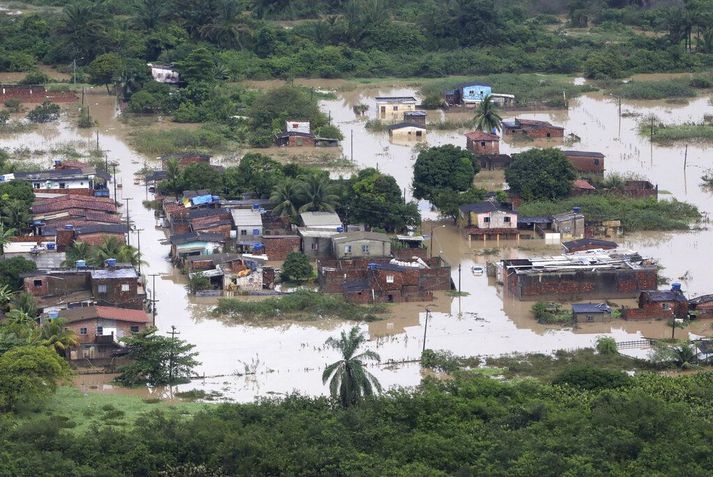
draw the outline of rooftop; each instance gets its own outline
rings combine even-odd
[[[184,234],[177,234],[170,237],[169,242],[174,245],[178,245],[196,242],[212,242],[221,243],[225,242],[225,238],[223,234],[204,232],[189,232]]]
[[[523,127],[534,128],[547,128],[564,129],[563,127],[557,126],[552,125],[550,122],[537,120],[515,118],[510,120],[504,120],[502,123],[504,127],[513,128]]]
[[[338,230],[316,229],[311,229],[304,227],[298,227],[297,229],[300,236],[310,238],[330,238],[335,236],[339,234]]]
[[[514,212],[511,205],[505,203],[501,203],[497,201],[486,200],[478,203],[460,205],[459,211],[466,212],[485,213],[498,211],[509,212]]]
[[[606,240],[591,238],[585,238],[564,242],[563,241],[562,245],[566,250],[570,250],[576,248],[587,246],[592,246],[602,250],[611,249],[616,249],[619,245],[615,242]]]
[[[414,104],[418,103],[417,102],[416,98],[412,96],[377,96],[375,98],[376,102],[395,103]]]
[[[578,179],[573,182],[573,188],[583,190],[596,190],[596,188],[591,184],[587,181],[582,179]]]
[[[706,303],[713,302],[713,294],[706,294],[708,295],[703,295],[693,298],[689,300],[689,304],[698,305]]]
[[[572,311],[575,313],[604,313],[611,314],[611,308],[607,304],[603,303],[595,304],[597,303],[582,303],[578,304],[572,304]]]
[[[18,172],[14,173],[14,177],[16,180],[37,181],[65,179],[87,179],[95,175],[94,171],[88,172],[84,172],[80,169],[70,168],[65,169],[55,169],[36,172]]]
[[[646,290],[641,293],[648,296],[649,300],[655,302],[682,301],[687,301],[685,295],[679,290]]]
[[[465,134],[466,137],[474,141],[499,141],[500,137],[495,134],[493,134],[481,131],[473,131]]]
[[[342,227],[342,223],[340,217],[334,212],[302,212],[300,217],[304,226],[308,228],[313,227],[321,227],[319,228],[332,227],[336,228],[338,227]]]
[[[138,274],[134,268],[117,268],[113,269],[94,269],[90,271],[91,277],[93,279],[109,279],[132,278],[138,278]]]
[[[584,270],[588,271],[607,270],[642,270],[655,269],[656,265],[650,260],[643,259],[636,251],[617,249],[608,251],[600,250],[591,250],[564,255],[539,257],[528,259],[501,260],[502,265],[511,272],[519,274],[530,274],[574,272]]]
[[[383,233],[371,232],[357,231],[359,232],[353,232],[341,233],[333,236],[332,239],[333,243],[348,242],[358,240],[365,240],[386,242],[390,242],[390,237]]]
[[[150,316],[142,310],[131,309],[103,306],[90,306],[86,307],[78,307],[59,311],[59,317],[63,319],[66,323],[78,322],[95,319],[103,319],[121,321],[133,323],[147,323],[151,322]]]
[[[401,122],[392,125],[388,127],[388,130],[394,130],[408,128],[414,128],[426,131],[426,127],[421,124],[419,124],[411,122]]]
[[[602,153],[598,152],[579,151],[569,150],[564,150],[562,151],[566,156],[577,157],[590,157],[601,158],[599,159],[606,157]]]
[[[259,210],[253,209],[242,209],[236,208],[230,210],[234,224],[237,226],[254,226],[261,227],[263,224],[262,216]]]

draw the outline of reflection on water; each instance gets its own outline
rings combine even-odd
[[[231,398],[246,402],[260,396],[281,395],[295,390],[308,394],[325,394],[320,375],[325,365],[338,359],[337,352],[324,346],[325,339],[349,328],[353,324],[330,320],[317,323],[272,323],[265,326],[251,326],[213,318],[207,313],[215,300],[188,298],[184,280],[167,261],[168,247],[159,242],[165,238],[152,213],[140,205],[148,197],[144,186],[133,184],[133,175],[146,161],[155,166],[154,158],[140,158],[125,142],[131,127],[117,120],[114,100],[96,91],[86,96],[92,115],[100,121],[99,143],[111,161],[119,162],[119,180],[124,186],[117,199],[130,198],[131,216],[142,232],[142,255],[149,265],[142,268],[145,275],[155,274],[158,303],[157,326],[164,335],[174,324],[181,333],[180,337],[195,345],[202,363],[197,372],[205,377],[178,388],[221,392]],[[485,276],[474,276],[470,266],[506,258],[559,253],[559,247],[546,246],[540,241],[463,241],[453,225],[436,230],[433,251],[453,265],[453,281],[458,284],[457,264],[461,265],[461,288],[469,295],[455,299],[440,293],[432,305],[427,334],[427,347],[466,355],[553,351],[592,345],[598,335],[607,334],[620,341],[646,337],[669,337],[670,329],[662,322],[621,322],[586,324],[564,329],[536,324],[529,313],[530,304],[503,299],[499,287]],[[621,134],[615,101],[602,96],[587,96],[571,101],[570,110],[520,113],[518,117],[549,120],[582,138],[573,148],[604,152],[607,171],[641,173],[677,198],[693,202],[706,212],[713,212],[712,194],[697,187],[699,171],[713,166],[704,145],[688,145],[688,175],[683,172],[683,145],[650,147],[646,139],[637,134],[635,117],[621,117]],[[387,132],[368,132],[352,110],[352,105],[362,102],[371,105],[367,115],[374,114],[373,95],[414,95],[414,89],[375,89],[346,91],[339,100],[321,101],[322,110],[329,112],[344,134],[343,151],[349,153],[351,131],[354,135],[354,160],[361,167],[375,167],[395,177],[410,201],[413,163],[418,151],[411,145],[390,144]],[[392,315],[383,321],[359,325],[372,338],[368,345],[382,356],[382,363],[369,367],[385,387],[418,385],[421,377],[419,364],[393,366],[387,363],[419,359],[423,343],[425,311],[420,303],[394,305]],[[624,236],[623,245],[660,260],[667,278],[687,277],[684,287],[691,296],[713,292],[710,265],[713,261],[713,234],[709,229],[693,232],[641,233]],[[2,147],[47,151],[69,142],[95,148],[95,132],[78,130],[64,119],[59,125],[43,126],[33,133],[0,137]],[[659,102],[623,102],[622,109],[644,115],[653,113],[667,122],[699,121],[709,109],[707,98],[699,98],[686,105],[672,105]],[[428,131],[427,145],[453,144],[465,146],[464,131]],[[700,321],[687,330],[676,330],[677,335],[710,333],[710,321]],[[518,152],[531,147],[532,143],[501,144],[502,153]],[[426,217],[434,217],[426,201],[419,204]],[[40,160],[49,168],[52,158],[47,155]],[[168,127],[164,122],[153,127]]]

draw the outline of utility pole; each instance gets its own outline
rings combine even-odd
[[[117,192],[116,173],[116,164],[114,163],[112,164],[113,170],[113,180],[114,198],[116,204],[117,202]]]
[[[175,336],[180,334],[180,332],[177,332],[175,327],[172,324],[170,333],[172,341],[169,356],[169,385],[171,385],[173,380],[173,370],[174,352]]]
[[[97,128],[96,133],[96,150],[99,151],[99,132]]]
[[[353,133],[353,129],[351,129],[350,132],[350,141],[351,157],[351,161],[353,164],[354,160],[354,152]]]
[[[137,236],[138,256],[138,271],[139,277],[141,274],[141,255],[140,236],[140,232],[144,230],[145,229],[140,229],[138,228],[134,230],[137,232]]]
[[[130,245],[130,231],[131,233],[130,226],[129,201],[133,199],[131,198],[125,198],[122,200],[126,201],[126,217],[127,237],[127,245]]]
[[[422,353],[425,352],[426,346],[428,324],[428,322],[431,312],[428,307],[424,307],[426,311],[425,323],[424,330],[424,335],[423,342]]]
[[[458,269],[458,292],[460,295],[461,291],[461,265],[459,262]]]
[[[151,274],[152,280],[151,304],[152,322],[152,326],[156,326],[156,304],[158,301],[156,298],[156,277],[159,274]]]

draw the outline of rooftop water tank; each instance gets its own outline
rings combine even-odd
[[[581,213],[581,207],[573,207],[573,211],[576,215],[577,214]]]
[[[74,226],[71,224],[66,224],[65,226],[65,230],[74,230]]]
[[[48,314],[48,318],[51,320],[59,318],[59,312],[57,311],[50,311],[46,314]]]
[[[108,267],[115,267],[117,263],[117,260],[114,258],[110,258],[105,260],[105,265]]]
[[[677,282],[673,282],[675,283],[672,283],[671,288],[672,291],[676,291],[680,292],[681,290],[681,284]]]
[[[374,271],[378,269],[378,264],[376,263],[369,263],[367,269],[368,267],[368,270]]]
[[[80,269],[81,268],[86,268],[86,261],[84,260],[78,260],[74,263],[76,264],[76,268]]]

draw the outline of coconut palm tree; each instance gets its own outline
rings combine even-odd
[[[67,350],[79,344],[79,342],[75,332],[64,327],[64,323],[62,319],[54,319],[46,322],[35,329],[34,341],[43,346],[49,347],[53,349],[62,356],[66,356]]]
[[[22,312],[28,315],[33,319],[38,315],[37,301],[34,296],[25,292],[21,292],[15,295],[12,307],[13,308]]]
[[[492,100],[492,96],[488,96],[482,101],[481,101],[476,111],[475,120],[475,128],[484,132],[493,133],[501,130],[502,124],[502,119],[498,112],[495,104]]]
[[[4,224],[0,223],[0,255],[4,255],[4,246],[8,243],[10,238],[15,234],[16,230],[13,228],[5,228]]]
[[[139,263],[146,266],[148,262],[142,261],[137,248],[127,245],[122,245],[120,249],[116,258],[120,262],[124,263],[128,263],[135,267],[139,265]]]
[[[335,208],[338,203],[339,199],[328,177],[322,174],[315,173],[302,177],[299,183],[299,195],[304,204],[299,208],[299,212],[314,211],[321,211],[334,212]]]
[[[243,49],[243,40],[251,34],[252,30],[250,26],[247,22],[247,16],[243,15],[240,5],[234,0],[221,0],[217,6],[217,13],[210,23],[205,24],[198,28],[201,38],[215,43],[221,47]]]
[[[74,241],[70,247],[66,249],[65,254],[66,252],[65,259],[62,263],[63,266],[73,267],[76,265],[76,261],[81,260],[88,260],[90,257],[90,247],[86,242]]]
[[[297,216],[297,205],[299,198],[299,189],[298,184],[294,179],[288,178],[276,185],[269,199],[277,205],[272,209],[272,213],[281,217],[288,217],[291,221]]]
[[[361,333],[358,327],[354,326],[349,332],[342,331],[340,339],[329,338],[325,344],[340,351],[342,355],[342,359],[328,366],[323,373],[322,378],[324,385],[329,381],[330,394],[335,399],[339,399],[342,406],[347,407],[357,404],[365,397],[372,396],[381,392],[381,385],[373,375],[364,369],[364,360],[373,360],[380,361],[380,356],[371,350],[359,354],[355,354],[357,350],[366,340],[365,336]]]
[[[121,252],[121,249],[124,245],[119,239],[114,236],[108,236],[100,244],[91,248],[90,259],[91,265],[102,267],[106,260],[110,258],[114,258],[118,260]]]
[[[3,284],[5,285],[0,286],[0,311],[5,310],[7,305],[11,302],[15,295],[11,288],[7,284]]]

